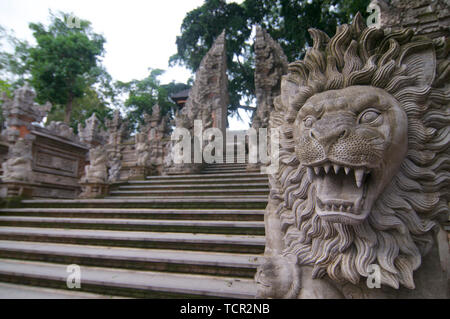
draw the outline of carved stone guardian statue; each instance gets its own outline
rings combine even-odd
[[[270,129],[280,129],[280,163],[278,172],[270,176],[271,193],[266,212],[266,263],[260,267],[256,276],[259,297],[292,298],[448,298],[448,238],[442,236],[440,221],[448,219],[450,177],[448,170],[450,137],[448,107],[450,83],[435,85],[435,79],[442,77],[444,70],[437,68],[435,43],[428,38],[415,36],[411,30],[400,30],[390,33],[373,27],[367,28],[358,13],[351,25],[341,25],[332,39],[319,30],[309,30],[314,42],[303,60],[289,64],[289,73],[282,78],[281,95],[274,100],[275,108],[270,117]],[[380,288],[370,288],[366,281],[376,272]]]
[[[92,198],[99,197],[107,195],[108,191],[108,183],[107,158],[107,154],[103,146],[99,146],[94,148],[89,151],[89,158],[90,164],[85,167],[85,174],[82,178],[80,182],[82,188],[82,192],[80,195],[81,198]]]

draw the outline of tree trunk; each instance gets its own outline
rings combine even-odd
[[[69,100],[66,106],[65,110],[65,114],[64,121],[66,124],[70,124],[71,115],[72,111],[73,98],[71,94],[69,97]]]

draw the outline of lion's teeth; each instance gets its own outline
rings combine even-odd
[[[344,205],[340,205],[339,208],[339,209],[342,213],[344,210]]]
[[[320,171],[320,167],[314,167],[314,171],[316,175],[319,175]]]
[[[350,168],[348,167],[344,167],[345,173],[347,176],[349,174]]]
[[[310,182],[312,182],[314,177],[313,169],[309,167],[307,167],[307,175]]]
[[[357,187],[359,188],[361,187],[364,176],[364,169],[355,169],[355,179]]]
[[[325,172],[328,174],[329,171],[331,166],[330,164],[325,164],[324,167]]]
[[[339,165],[335,164],[333,166],[335,173],[335,174],[339,174],[338,173],[341,167]]]

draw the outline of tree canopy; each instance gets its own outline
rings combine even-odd
[[[189,85],[181,83],[172,82],[168,84],[161,84],[159,78],[164,72],[164,70],[158,69],[150,69],[147,77],[141,80],[133,80],[129,82],[123,82],[119,81],[115,84],[118,91],[127,95],[124,105],[125,105],[127,112],[127,119],[134,130],[140,125],[138,124],[143,124],[143,115],[146,113],[150,115],[152,114],[152,109],[155,104],[158,104],[162,115],[169,114],[169,118],[173,116],[176,105],[169,99],[170,95],[190,87]]]
[[[88,88],[101,76],[105,76],[105,72],[100,68],[99,59],[104,53],[104,37],[93,32],[88,21],[79,19],[79,25],[73,27],[66,22],[63,13],[59,16],[51,14],[51,24],[47,27],[40,23],[31,23],[30,27],[38,45],[29,49],[29,59],[28,63],[31,76],[30,82],[37,92],[37,100],[41,102],[50,101],[53,105],[64,106],[65,110],[64,121],[69,124],[74,100],[82,97]]]
[[[205,0],[203,5],[187,13],[181,27],[181,35],[176,38],[177,53],[170,57],[169,64],[182,64],[194,72],[198,69],[202,58],[212,45],[216,37],[225,29],[227,36],[227,48],[230,101],[229,111],[234,112],[241,106],[242,100],[248,106],[254,97],[254,51],[252,47],[252,30],[255,25],[259,25],[268,31],[271,36],[280,43],[288,58],[292,62],[302,57],[307,47],[313,44],[307,30],[312,27],[320,29],[332,36],[335,32],[337,25],[350,22],[354,15],[359,11],[364,15],[370,0],[246,0],[239,4],[222,0]]]
[[[142,121],[144,112],[150,114],[154,105],[159,103],[162,113],[172,115],[176,105],[168,98],[171,94],[189,88],[188,84],[178,83],[161,84],[159,78],[164,71],[159,69],[150,69],[149,74],[146,78],[127,82],[114,81],[102,65],[101,58],[104,53],[105,38],[92,30],[89,21],[81,20],[75,25],[69,25],[67,18],[74,15],[61,13],[55,15],[50,13],[50,24],[46,26],[41,23],[33,23],[29,25],[38,44],[32,46],[25,41],[20,41],[0,27],[0,40],[7,39],[11,47],[15,49],[14,53],[8,53],[0,46],[0,90],[10,95],[14,89],[28,81],[37,92],[37,102],[42,103],[49,101],[54,105],[47,120],[66,120],[76,131],[78,123],[83,123],[94,111],[101,121],[112,114],[111,105],[124,107],[130,124],[136,129]],[[323,30],[331,36],[335,31],[337,25],[350,22],[358,10],[365,15],[366,8],[370,0],[245,0],[240,4],[223,0],[205,0],[203,5],[187,13],[182,23],[180,36],[176,39],[177,51],[169,60],[169,65],[180,64],[195,72],[216,38],[225,28],[227,40],[227,52],[230,100],[229,113],[235,113],[239,107],[247,109],[253,105],[255,93],[254,80],[254,51],[253,47],[254,27],[259,24],[280,44],[291,62],[300,59],[312,42],[307,29],[313,27]],[[118,99],[125,95],[124,105],[120,105]]]

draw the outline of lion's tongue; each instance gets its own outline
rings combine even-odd
[[[327,174],[323,176],[317,177],[315,182],[317,194],[322,202],[332,201],[347,202],[356,203],[363,195],[363,191],[364,187],[357,188],[354,177],[350,174],[346,175],[340,172],[338,175],[332,174]]]

